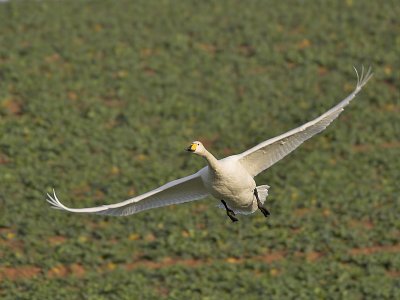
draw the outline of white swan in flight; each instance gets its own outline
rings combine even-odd
[[[357,85],[353,92],[335,106],[317,118],[303,125],[278,136],[265,141],[240,154],[231,156],[218,160],[198,140],[192,143],[186,150],[204,158],[208,165],[192,175],[175,180],[151,191],[119,203],[88,208],[70,208],[60,203],[53,189],[53,195],[47,194],[47,200],[54,208],[77,213],[91,213],[107,215],[124,216],[159,207],[187,202],[201,199],[210,195],[221,201],[220,207],[225,209],[228,216],[234,222],[239,220],[234,216],[238,213],[249,214],[259,209],[266,218],[270,213],[263,205],[268,194],[268,185],[257,186],[253,178],[261,172],[267,169],[283,158],[311,137],[324,130],[344,109],[357,94],[372,76],[371,69],[364,73],[364,67],[360,76],[355,68],[357,76]]]

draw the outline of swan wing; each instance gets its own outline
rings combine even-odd
[[[201,199],[209,195],[204,185],[199,173],[197,173],[186,177],[172,181],[158,188],[141,195],[132,198],[122,202],[114,204],[87,208],[70,208],[63,205],[57,197],[54,189],[52,195],[47,194],[48,198],[46,200],[51,204],[53,208],[64,210],[77,213],[89,213],[119,216],[124,216],[134,214],[146,210],[159,207],[187,202]]]
[[[362,88],[372,76],[371,69],[370,67],[364,75],[364,66],[360,76],[355,68],[357,76],[357,85],[353,92],[335,106],[317,118],[301,126],[287,132],[279,136],[275,137],[263,142],[252,148],[238,155],[238,159],[242,165],[253,177],[267,169],[293,151],[305,141],[323,130],[335,119],[339,116],[339,115],[355,96],[359,93]]]

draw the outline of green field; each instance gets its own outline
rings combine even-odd
[[[0,299],[400,299],[400,5],[395,1],[155,1],[44,1],[0,2]],[[204,165],[204,160],[182,151],[192,140],[200,140],[219,158],[241,152],[258,143],[307,122],[327,110],[351,92],[357,82],[353,67],[363,65],[373,67],[374,76],[347,109],[326,131],[310,140],[288,157],[256,178],[257,183],[271,186],[266,206],[273,215],[266,220],[259,211],[232,224],[224,211],[216,208],[217,200],[211,199],[147,211],[128,217],[110,217],[73,214],[52,210],[45,200],[45,194],[55,188],[60,199],[70,207],[84,207],[115,203],[152,189],[171,180],[194,173]]]

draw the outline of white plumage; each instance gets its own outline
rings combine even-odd
[[[201,199],[210,195],[223,202],[219,207],[225,208],[232,221],[237,221],[234,213],[251,213],[259,209],[267,216],[269,212],[262,206],[268,194],[268,185],[257,187],[253,178],[261,172],[267,169],[293,151],[305,141],[326,128],[344,109],[357,94],[372,76],[371,69],[364,73],[364,67],[360,76],[355,68],[357,76],[357,85],[353,92],[335,106],[317,118],[303,125],[278,136],[265,141],[250,149],[240,154],[231,156],[218,160],[198,141],[193,142],[187,150],[206,158],[207,166],[192,175],[170,182],[154,190],[119,203],[88,208],[68,208],[59,201],[53,189],[53,195],[47,194],[47,200],[54,208],[79,213],[91,213],[121,216],[129,215],[152,208],[187,202]]]

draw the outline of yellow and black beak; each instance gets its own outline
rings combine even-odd
[[[186,150],[190,152],[194,152],[196,150],[197,146],[197,144],[193,143],[186,149]]]

